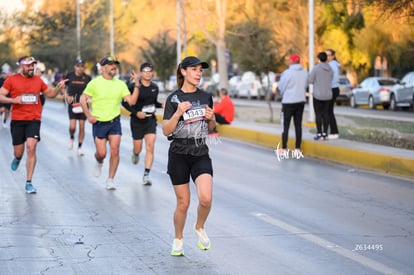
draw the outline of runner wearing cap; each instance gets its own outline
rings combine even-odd
[[[2,126],[3,128],[7,128],[7,122],[9,115],[11,107],[11,104],[9,103],[0,103],[0,120],[3,114]],[[7,71],[2,71],[0,78],[0,88],[3,86],[4,82],[7,78],[9,76],[9,72]]]
[[[100,63],[102,75],[95,78],[88,83],[80,99],[83,111],[87,119],[93,126],[93,135],[96,148],[95,158],[97,162],[94,172],[95,177],[99,177],[107,151],[106,146],[107,140],[109,143],[110,151],[109,170],[108,177],[106,181],[106,189],[111,190],[117,189],[114,180],[119,161],[119,150],[122,132],[120,120],[120,105],[122,100],[126,101],[131,105],[135,105],[138,97],[139,85],[134,85],[134,91],[131,95],[125,82],[115,77],[117,73],[117,66],[120,62],[113,56],[108,56],[101,59]],[[136,83],[139,83],[138,75],[133,70],[131,76]],[[91,110],[90,112],[87,103],[91,99]]]
[[[76,130],[77,120],[79,125],[78,140],[78,156],[84,156],[81,148],[84,140],[85,130],[85,123],[86,117],[80,105],[80,98],[87,84],[91,81],[91,77],[85,73],[85,63],[81,60],[77,60],[74,66],[74,71],[67,74],[63,78],[66,82],[67,89],[65,95],[68,104],[69,126],[69,131],[70,139],[68,145],[68,149],[71,150],[74,144],[74,137]]]
[[[27,193],[36,193],[36,188],[31,184],[36,162],[36,148],[37,144],[40,140],[40,131],[42,108],[40,97],[41,92],[48,97],[54,97],[58,94],[59,90],[65,87],[64,81],[57,83],[57,89],[47,85],[39,76],[34,75],[34,66],[37,62],[34,57],[24,56],[17,63],[20,67],[20,72],[7,78],[0,90],[0,102],[12,104],[11,117],[11,133],[14,150],[14,158],[11,164],[11,168],[13,171],[17,170],[25,150],[25,142],[27,155],[26,162],[26,186],[25,188]]]
[[[190,56],[183,59],[177,69],[177,79],[178,89],[169,95],[166,100],[163,121],[163,134],[171,137],[172,141],[170,145],[168,159],[168,172],[175,191],[177,202],[174,217],[175,236],[173,242],[171,256],[184,256],[183,241],[183,232],[190,202],[190,175],[196,187],[199,202],[197,210],[197,218],[194,228],[198,237],[198,247],[203,250],[210,249],[210,241],[204,229],[205,223],[211,209],[212,197],[212,182],[213,170],[206,139],[208,132],[216,127],[212,96],[198,88],[202,75],[202,70],[209,67],[208,63],[200,61],[197,57]]]
[[[151,185],[152,183],[149,177],[150,172],[154,158],[154,146],[156,138],[156,131],[157,123],[155,115],[156,108],[161,108],[162,104],[157,101],[159,90],[158,85],[151,81],[153,76],[153,65],[147,62],[143,62],[140,67],[140,73],[139,94],[137,102],[135,105],[131,106],[125,101],[121,104],[130,112],[130,125],[133,141],[133,150],[131,160],[133,164],[137,164],[139,161],[139,154],[141,153],[143,144],[143,138],[145,141],[145,148],[146,152],[145,156],[143,182],[144,185]],[[129,89],[132,94],[136,83],[131,83]]]

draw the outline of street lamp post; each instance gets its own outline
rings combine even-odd
[[[314,0],[309,0],[308,5],[309,12],[308,27],[308,34],[309,42],[308,40],[309,48],[309,72],[313,69],[314,63]],[[309,109],[309,114],[308,121],[311,123],[315,122],[315,118],[313,104],[313,85],[309,85],[309,95],[308,99]]]
[[[80,41],[81,40],[80,27],[80,5],[82,0],[77,0],[76,5],[76,18],[77,36],[77,58],[78,60],[81,59]]]
[[[181,0],[177,0],[177,21],[177,46],[176,50],[177,58],[177,67],[181,60],[181,31],[180,33],[181,27],[181,20],[180,16],[181,12]]]
[[[113,5],[113,0],[110,0],[109,14],[110,20],[110,51],[110,55],[114,55],[114,22]]]

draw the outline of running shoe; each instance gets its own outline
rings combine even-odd
[[[210,241],[204,229],[202,228],[201,228],[197,230],[195,226],[194,227],[194,228],[197,234],[199,239],[198,243],[198,247],[202,250],[206,250],[210,249],[211,245]]]
[[[3,128],[8,128],[8,126],[5,122],[3,123],[2,124]]]
[[[93,173],[95,177],[99,177],[101,174],[103,163],[96,162],[96,167],[95,165],[94,171]]]
[[[33,194],[37,192],[37,189],[31,184],[33,183],[26,183],[25,189],[27,194]]]
[[[68,150],[72,150],[74,143],[74,139],[70,139],[70,140],[67,146]]]
[[[339,138],[339,134],[330,134],[329,136],[328,134],[328,139],[338,139]]]
[[[139,154],[137,154],[133,153],[131,157],[131,160],[132,164],[136,165],[137,163],[138,165],[139,159]]]
[[[11,164],[11,169],[14,171],[16,171],[19,166],[21,159],[14,158]]]
[[[323,138],[322,135],[323,134],[318,133],[314,138],[314,140],[321,140]]]
[[[152,185],[152,183],[150,179],[149,180],[149,175],[144,175],[143,178],[143,185],[147,185],[148,186]]]
[[[184,256],[183,241],[184,240],[180,239],[175,238],[173,241],[172,249],[171,254],[171,256]]]
[[[77,153],[79,157],[80,156],[84,156],[84,154],[82,150],[80,149],[82,148],[79,148]]]
[[[106,184],[106,189],[109,190],[115,190],[116,188],[115,184],[113,180],[114,179],[107,179]]]

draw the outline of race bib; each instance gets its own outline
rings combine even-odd
[[[24,94],[21,96],[22,102],[22,104],[37,104],[38,102],[38,95],[36,94]]]
[[[205,118],[205,106],[200,106],[193,108],[193,107],[188,110],[183,114],[184,122],[187,123],[191,123],[197,121],[206,119]]]
[[[142,112],[146,113],[148,115],[152,115],[154,112],[155,114],[156,108],[154,104],[150,104],[152,105],[147,105],[142,108]]]
[[[82,113],[83,113],[83,110],[80,103],[73,103],[72,106],[72,112],[77,114]]]

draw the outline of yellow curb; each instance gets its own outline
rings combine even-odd
[[[322,141],[315,142],[313,141],[305,140],[301,143],[304,156],[314,158],[321,159],[347,165],[358,168],[375,171],[408,178],[414,178],[414,159],[410,158],[399,157],[365,151],[349,148],[345,148],[325,143]],[[281,136],[279,135],[227,125],[217,125],[220,136],[232,138],[260,145],[274,149],[281,143]],[[126,109],[121,108],[121,114],[128,116],[130,114]],[[294,148],[294,139],[290,139],[287,146]],[[162,123],[162,114],[156,114],[158,123]]]
[[[332,145],[320,141],[318,142],[304,140],[302,143],[302,149],[305,157],[309,157],[331,161],[338,163],[349,165],[353,167],[376,171],[402,177],[414,178],[414,159],[369,152],[350,148],[345,148]],[[228,125],[218,125],[217,128],[221,136],[232,138],[253,143],[271,148],[276,149],[277,145],[281,143],[281,136],[279,135],[241,128]],[[289,147],[294,148],[294,140],[289,140]]]

